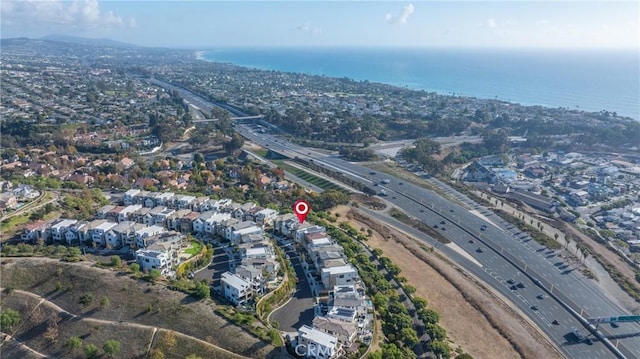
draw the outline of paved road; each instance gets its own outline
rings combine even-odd
[[[279,324],[279,330],[286,332],[297,332],[298,328],[305,324],[311,326],[314,316],[314,302],[309,282],[304,273],[300,257],[297,253],[293,245],[285,247],[285,252],[289,257],[299,281],[296,286],[296,290],[290,301],[270,315],[270,320],[276,320]]]
[[[200,271],[195,274],[195,280],[199,281],[204,280],[208,282],[212,287],[216,288],[220,286],[220,282],[221,276],[224,272],[229,271],[229,266],[230,262],[227,254],[221,246],[214,246],[214,251],[212,263],[204,269]]]
[[[570,268],[559,269],[564,265],[555,266],[559,261],[555,254],[538,252],[541,247],[527,237],[514,241],[515,231],[489,211],[474,203],[475,209],[484,213],[495,222],[484,231],[480,231],[480,227],[488,222],[470,212],[468,208],[464,208],[432,192],[385,174],[375,174],[369,169],[263,134],[258,135],[238,123],[236,128],[242,135],[273,150],[288,156],[303,158],[339,171],[354,179],[369,185],[379,182],[383,179],[391,179],[391,183],[379,186],[389,193],[387,200],[430,225],[447,222],[442,234],[465,249],[481,263],[487,275],[494,279],[483,278],[492,286],[507,290],[504,294],[545,331],[567,356],[579,358],[598,358],[615,357],[603,344],[598,342],[591,345],[579,341],[570,333],[572,327],[583,327],[582,323],[557,301],[547,300],[539,304],[537,297],[544,289],[532,281],[536,279],[555,294],[564,295],[575,311],[591,316],[617,315],[626,312],[603,294],[595,284]],[[636,357],[640,350],[640,338],[630,337],[619,341],[619,348],[629,358]],[[515,274],[526,287],[513,291],[504,285]],[[600,328],[605,335],[611,335],[612,328]],[[636,329],[630,325],[625,329],[640,333],[640,328]],[[522,273],[518,265],[525,270],[532,278]],[[556,319],[563,325],[549,324]],[[507,260],[506,255],[512,255],[512,261]],[[475,251],[482,246],[482,253]]]
[[[389,194],[388,201],[430,225],[443,221],[447,223],[442,234],[464,249],[481,263],[481,268],[459,255],[453,255],[454,259],[498,290],[522,309],[559,347],[570,358],[606,358],[615,356],[601,342],[595,342],[592,346],[578,340],[570,333],[571,326],[582,327],[582,323],[568,309],[552,298],[540,300],[536,298],[542,290],[560,296],[576,311],[586,316],[602,316],[630,314],[605,295],[595,284],[576,271],[557,263],[564,262],[554,253],[549,253],[525,235],[512,228],[487,210],[474,203],[474,209],[485,213],[491,223],[474,214],[470,210],[441,197],[433,192],[388,175],[372,174],[370,169],[289,142],[269,134],[257,133],[237,122],[235,130],[248,139],[291,158],[298,157],[341,172],[351,178],[367,185],[389,178],[392,182],[379,187],[386,189]],[[627,358],[639,357],[640,349],[640,324],[628,324],[616,329],[599,327],[606,336],[619,340],[618,346]],[[511,291],[505,282],[513,277],[526,286]],[[559,320],[561,325],[547,324],[554,319]],[[479,231],[482,224],[488,224],[487,230]],[[186,91],[183,96],[194,96]],[[537,306],[537,310],[532,309],[533,304]],[[475,251],[482,247],[482,252]],[[526,269],[526,275],[521,269]]]

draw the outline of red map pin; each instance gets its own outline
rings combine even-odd
[[[309,213],[310,207],[308,202],[304,200],[299,200],[294,204],[293,209],[298,218],[301,224],[302,223],[303,223]]]

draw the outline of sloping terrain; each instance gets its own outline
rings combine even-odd
[[[161,286],[133,279],[110,270],[95,268],[89,263],[77,263],[71,264],[44,258],[3,258],[0,273],[4,290],[2,294],[2,307],[18,310],[21,314],[21,321],[10,333],[20,342],[32,349],[52,357],[73,357],[82,353],[69,352],[65,345],[71,335],[83,338],[84,344],[92,343],[101,348],[105,340],[114,339],[122,343],[121,357],[132,358],[143,357],[158,344],[154,343],[157,333],[166,330],[175,331],[176,342],[181,345],[160,348],[167,358],[181,358],[192,353],[209,358],[230,358],[247,357],[262,358],[277,355],[280,351],[258,339],[214,313],[214,303],[197,301],[181,293],[171,291]],[[4,345],[1,353],[5,354]]]

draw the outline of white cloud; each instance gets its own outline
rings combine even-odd
[[[486,20],[486,26],[487,26],[492,29],[497,27],[497,24],[495,19],[491,18]]]
[[[311,23],[307,22],[306,23],[298,26],[295,29],[302,32],[314,34],[319,34],[322,32],[321,28],[313,26]]]
[[[412,3],[408,3],[410,4],[405,5],[402,10],[400,14],[396,15],[390,14],[392,13],[387,13],[385,16],[385,20],[387,23],[394,24],[406,24],[408,20],[409,17],[414,13],[415,9]]]
[[[2,17],[2,21],[9,25],[18,25],[22,27],[40,27],[48,25],[56,25],[73,29],[84,29],[97,28],[106,29],[116,27],[135,27],[135,18],[132,18],[126,21],[120,16],[113,13],[112,11],[102,12],[98,0],[75,0],[71,1],[55,0],[24,0],[20,1],[0,1],[0,14]]]

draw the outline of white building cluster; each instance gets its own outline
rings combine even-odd
[[[308,358],[338,358],[358,350],[357,340],[367,341],[371,339],[371,331],[373,307],[370,300],[366,297],[364,286],[355,267],[350,264],[344,254],[344,249],[327,234],[325,228],[305,223],[300,225],[295,215],[289,214],[276,217],[274,223],[274,232],[294,240],[305,255],[306,261],[304,265],[311,278],[312,290],[319,300],[315,311],[316,315],[311,326],[305,325],[298,329],[297,337],[294,344],[298,354]]]
[[[137,261],[143,270],[159,269],[163,275],[169,275],[178,262],[178,253],[185,244],[186,234],[191,233],[203,238],[212,238],[217,235],[228,240],[239,248],[241,264],[235,271],[251,282],[260,282],[255,291],[260,294],[264,289],[264,273],[269,275],[276,272],[279,268],[270,243],[264,235],[264,228],[272,226],[277,211],[259,207],[252,203],[237,204],[228,199],[214,200],[207,197],[197,197],[166,192],[151,192],[133,189],[124,194],[123,205],[107,205],[98,209],[95,220],[81,221],[73,219],[61,219],[50,221],[38,221],[26,226],[21,238],[26,242],[49,241],[60,244],[75,245],[82,243],[98,248],[129,248],[135,251]]]

